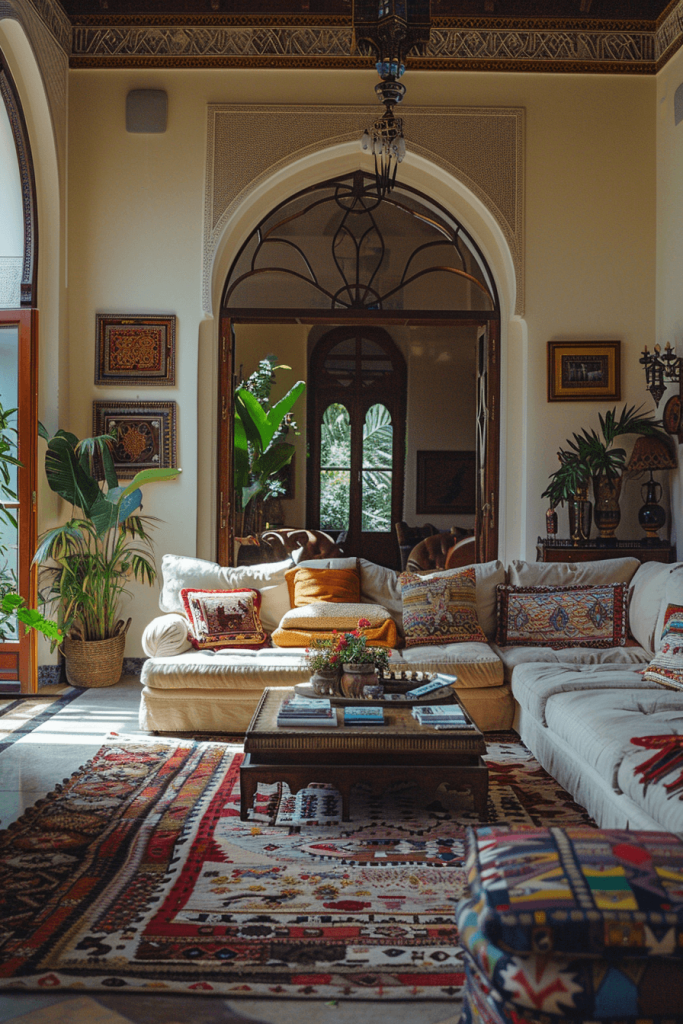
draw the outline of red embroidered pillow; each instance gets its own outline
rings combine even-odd
[[[496,642],[501,646],[543,646],[558,649],[569,647],[608,648],[627,645],[626,583],[589,586],[543,587],[518,587],[503,585],[497,586],[498,612],[498,624]]]
[[[259,612],[261,597],[259,592],[251,589],[231,590],[215,590],[181,589],[181,597],[190,625],[189,640],[197,650],[229,648],[253,649],[263,647],[269,642],[261,622]]]

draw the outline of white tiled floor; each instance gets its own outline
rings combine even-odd
[[[452,1005],[447,1002],[406,1003],[342,1002],[331,1004],[316,1001],[239,999],[231,1000],[158,996],[141,998],[121,995],[60,996],[13,992],[0,996],[0,1022],[14,1020],[30,1024],[113,1024],[117,1021],[139,1024],[232,1024],[244,1020],[282,1024],[384,1024],[390,1015],[393,1024],[457,1024]],[[110,732],[128,735],[138,733],[139,679],[129,676],[114,687],[89,690],[67,705],[58,713],[0,753],[0,828],[5,828],[38,800],[92,757]]]

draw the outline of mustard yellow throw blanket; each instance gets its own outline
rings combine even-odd
[[[335,634],[332,630],[284,628],[281,626],[273,632],[271,638],[274,645],[280,647],[311,647],[317,639],[333,639]],[[368,646],[383,647],[389,649],[396,648],[398,643],[398,633],[396,625],[393,619],[389,618],[377,626],[365,627],[363,632],[367,639]],[[337,630],[337,634],[341,631]]]

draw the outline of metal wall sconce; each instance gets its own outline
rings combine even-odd
[[[655,345],[653,354],[649,352],[645,345],[639,362],[645,367],[646,379],[646,388],[652,395],[657,408],[668,385],[672,383],[680,383],[680,359],[675,353],[668,341],[662,354],[660,345]]]

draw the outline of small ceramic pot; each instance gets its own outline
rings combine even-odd
[[[330,696],[338,694],[339,690],[338,686],[339,680],[339,675],[338,671],[333,670],[327,672],[323,671],[319,671],[312,674],[310,681],[314,693],[319,696]]]
[[[375,663],[344,663],[343,668],[343,673],[340,680],[340,691],[342,696],[353,698],[362,698],[364,694],[364,688],[368,686],[376,686],[380,683]]]

